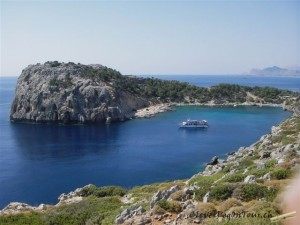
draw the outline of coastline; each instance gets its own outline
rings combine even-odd
[[[277,107],[282,108],[285,110],[290,110],[286,108],[284,104],[266,103],[259,104],[254,102],[234,103],[226,103],[220,104],[213,102],[215,101],[211,101],[208,103],[174,103],[176,102],[170,103],[163,103],[152,105],[151,106],[140,109],[135,113],[135,118],[139,119],[144,118],[149,118],[153,117],[158,114],[161,113],[169,111],[175,111],[174,107],[177,106],[201,106],[214,107],[227,106],[231,107],[246,106],[267,107]]]

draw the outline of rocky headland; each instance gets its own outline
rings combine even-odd
[[[135,111],[150,104],[146,99],[131,93],[122,89],[119,84],[121,75],[116,71],[100,65],[81,65],[70,63],[65,64],[61,63],[49,62],[42,65],[41,64],[31,65],[23,70],[17,82],[15,97],[11,106],[11,112],[10,117],[12,121],[21,121],[41,123],[89,123],[105,121],[122,121],[134,117]]]
[[[134,118],[150,117],[158,113],[171,109],[170,105],[206,105],[210,106],[223,105],[267,105],[278,106],[291,105],[300,95],[290,91],[267,87],[247,87],[236,85],[222,84],[208,88],[204,88],[176,81],[168,81],[151,78],[144,78],[133,76],[125,76],[117,71],[98,64],[90,65],[86,65],[71,63],[60,63],[55,61],[42,64],[30,65],[24,69],[18,79],[15,93],[15,97],[11,106],[10,119],[15,122],[52,123],[61,123],[65,124],[76,123],[89,123],[122,121]]]

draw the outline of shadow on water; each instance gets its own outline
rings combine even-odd
[[[41,160],[46,159],[59,159],[70,158],[74,159],[79,158],[88,154],[101,152],[101,154],[111,151],[115,148],[115,144],[114,140],[118,138],[118,124],[112,124],[108,125],[104,124],[88,125],[55,125],[11,123],[12,135],[17,145],[21,151],[19,152],[29,159],[36,159]]]

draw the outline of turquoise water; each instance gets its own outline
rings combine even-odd
[[[98,185],[119,185],[128,187],[162,181],[188,178],[197,172],[203,170],[203,164],[215,155],[225,157],[224,153],[249,145],[258,140],[260,136],[269,132],[272,126],[279,123],[290,114],[278,108],[234,107],[200,107],[196,106],[178,107],[176,111],[163,113],[151,119],[140,119],[108,125],[100,124],[85,126],[42,125],[34,124],[17,124],[9,122],[9,109],[13,96],[16,79],[8,78],[1,78],[0,87],[0,141],[0,209],[12,201],[20,201],[36,205],[40,203],[56,203],[59,195],[64,192],[68,192],[78,187],[91,183]],[[179,129],[177,124],[187,118],[196,119],[207,119],[210,125],[209,129]]]

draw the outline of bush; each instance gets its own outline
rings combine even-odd
[[[244,180],[244,179],[247,175],[239,173],[235,174],[231,174],[226,177],[225,177],[224,181],[229,182],[240,182]]]
[[[277,197],[279,190],[279,188],[275,187],[269,187],[265,192],[265,197],[267,201],[271,202]]]
[[[279,179],[277,180],[283,179],[287,179],[291,174],[291,170],[282,169],[278,169],[276,170],[271,173],[271,177],[274,179]]]
[[[210,189],[211,185],[217,180],[223,176],[221,175],[223,174],[219,173],[211,176],[201,176],[194,178],[190,181],[190,184],[194,184],[199,187],[199,188],[195,190],[195,199],[201,201],[205,195]]]
[[[266,168],[272,168],[277,164],[277,160],[275,159],[268,159],[270,160],[266,160],[265,165]]]
[[[168,202],[169,204],[169,210],[167,211],[172,212],[178,213],[182,211],[182,208],[180,202],[176,201],[172,201]]]
[[[234,207],[242,206],[242,205],[241,201],[238,200],[234,198],[231,198],[227,199],[227,200],[220,203],[217,208],[218,208],[219,211],[224,212],[225,212],[231,208]]]
[[[94,185],[91,185],[83,187],[79,194],[84,197],[92,195],[98,197],[117,196],[124,196],[127,192],[127,190],[121,187],[116,186],[112,186],[100,187],[98,188]]]
[[[171,196],[171,199],[178,201],[183,201],[185,199],[186,195],[182,190],[178,190],[180,191],[177,191],[172,194],[171,194],[170,198]]]
[[[252,213],[260,213],[262,216],[264,213],[268,213],[272,215],[272,216],[276,216],[277,215],[279,210],[271,203],[270,202],[262,201],[252,200],[254,201],[251,201],[247,204],[246,205],[247,212]]]
[[[267,188],[261,185],[255,184],[246,184],[242,186],[242,199],[246,201],[250,201],[250,200],[263,198],[265,195],[265,191],[266,193]]]
[[[217,211],[215,207],[212,203],[205,203],[199,202],[196,206],[196,210],[198,214],[212,215],[216,214]]]
[[[163,215],[166,211],[166,210],[162,208],[158,205],[155,205],[153,208],[153,213],[157,215]]]
[[[169,212],[174,212],[178,213],[181,212],[181,206],[179,202],[177,201],[173,201],[161,200],[157,202],[156,205],[162,209]]]
[[[225,200],[231,196],[233,192],[233,186],[228,184],[220,184],[216,186],[209,192],[212,198],[212,199],[221,200]]]

